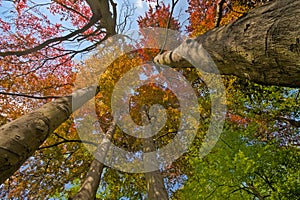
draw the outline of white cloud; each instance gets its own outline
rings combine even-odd
[[[138,15],[144,15],[145,12],[147,12],[149,7],[148,8],[149,2],[147,2],[140,0],[131,0],[132,4],[133,2],[134,4],[137,8],[137,11]],[[153,8],[154,6],[155,8],[156,2],[150,2],[150,4]]]
[[[134,3],[137,8],[136,11],[137,15],[144,15],[144,14],[148,9],[148,5],[145,1],[139,0],[133,0],[132,2]]]
[[[135,3],[135,4],[138,10],[139,9],[143,9],[145,5],[143,4],[146,3],[140,0],[136,0]]]

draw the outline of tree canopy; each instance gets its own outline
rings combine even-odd
[[[0,1],[0,78],[0,199],[208,199],[297,199],[300,195],[300,153],[299,149],[300,117],[299,87],[300,67],[299,52],[300,0],[246,0],[242,1],[210,0],[174,0],[163,2],[149,0],[143,1],[147,7],[144,14],[137,17],[135,4],[130,1],[119,2],[111,0],[59,0],[42,2],[22,0],[12,1]],[[208,138],[208,132],[221,128],[222,132],[214,146],[207,155],[202,152],[203,146],[214,142]],[[205,57],[214,63],[220,74],[210,68],[198,71],[194,63]],[[210,82],[216,82],[221,79],[223,90],[210,87]],[[175,142],[174,150],[162,154],[164,147]],[[135,24],[139,37],[131,35],[129,29]],[[223,108],[222,113],[216,113],[214,106],[216,102]],[[184,148],[184,153],[169,162],[167,158],[171,158]],[[222,127],[213,126],[214,119],[221,122],[225,121]],[[182,132],[193,139],[190,145],[185,145],[189,141]],[[154,157],[146,157],[152,152],[156,152]],[[142,135],[154,131],[155,135]],[[186,4],[187,10],[179,9]],[[197,107],[191,106],[196,101]]]

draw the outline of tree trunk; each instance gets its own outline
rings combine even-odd
[[[110,145],[110,141],[115,131],[115,123],[113,122],[106,133],[106,136],[104,140],[98,147],[96,151],[96,155],[93,161],[92,162],[88,172],[87,173],[85,180],[77,193],[74,197],[70,197],[69,200],[94,200],[96,197],[97,190],[99,186],[101,176],[104,166],[103,161],[104,163],[105,156],[106,155]]]
[[[147,185],[148,197],[147,199],[152,200],[168,200],[168,194],[164,184],[164,179],[159,170],[155,171],[145,173],[146,185]],[[154,143],[152,139],[146,139],[145,145],[150,149],[150,148],[154,146]],[[147,148],[143,149],[146,150]]]
[[[104,164],[100,162],[96,159],[94,159],[91,164],[88,172],[87,173],[86,177],[81,187],[77,193],[74,197],[70,197],[69,200],[94,200],[96,196],[97,190],[99,186],[101,176],[104,166]]]
[[[67,120],[73,111],[79,108],[90,99],[95,96],[96,86],[91,86],[77,91],[70,96],[61,98],[46,104],[40,108],[15,120],[0,127],[0,183],[2,183],[8,178],[29,158],[56,128],[62,123]],[[72,100],[77,103],[72,106]]]
[[[172,52],[166,52],[158,56],[153,60],[157,63],[169,65],[176,67],[189,67],[192,65],[182,58],[182,51],[188,61],[200,59],[203,52],[202,46],[208,52],[218,68],[220,73],[226,75],[235,75],[241,78],[246,78],[258,83],[266,85],[274,85],[292,87],[300,87],[300,9],[300,0],[276,0],[265,4],[252,10],[236,21],[228,25],[214,29],[203,34],[194,39],[188,39]],[[203,70],[209,72],[209,69]]]
[[[163,178],[159,170],[155,171],[145,173],[145,177],[147,186],[148,194],[148,199],[151,200],[166,200],[168,199],[168,195],[165,187]],[[149,152],[154,151],[156,150],[154,142],[152,138],[150,137],[151,138],[146,138],[144,141],[143,151],[145,152]],[[149,123],[150,121],[147,108],[143,105],[141,109],[141,114],[142,124],[145,125]],[[152,159],[154,160],[149,161],[145,161],[143,162],[148,163],[152,164],[152,162],[156,162],[157,157]]]

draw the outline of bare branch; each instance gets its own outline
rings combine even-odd
[[[278,117],[279,120],[283,120],[287,122],[293,126],[296,127],[300,127],[300,121],[294,120],[289,118],[283,117]]]
[[[180,1],[178,0],[172,0],[171,10],[170,13],[167,23],[166,30],[166,34],[164,42],[162,46],[159,54],[160,54],[164,51],[163,50],[165,47],[168,35],[168,31],[169,31],[170,24],[173,14],[176,4]]]
[[[129,3],[128,0],[127,0],[122,3],[120,11],[124,11],[119,14],[119,19],[117,27],[117,32],[119,33],[123,33],[129,22],[128,30],[130,29],[132,24],[132,20],[129,23],[130,18],[131,17],[134,15],[134,11],[136,10],[136,7],[132,4]],[[121,22],[121,18],[123,19]]]
[[[38,99],[47,99],[56,98],[60,98],[63,96],[36,96],[28,94],[17,93],[3,92],[0,91],[0,94],[5,95],[16,96],[29,98]]]
[[[39,147],[38,150],[40,150],[50,148],[55,147],[61,144],[68,143],[81,143],[90,144],[94,146],[99,146],[95,143],[90,141],[82,140],[65,140],[58,142],[54,144],[47,146]]]

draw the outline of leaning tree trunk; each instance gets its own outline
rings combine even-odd
[[[104,166],[104,164],[100,162],[96,159],[94,159],[91,163],[89,170],[87,173],[86,177],[81,187],[77,193],[73,197],[69,197],[69,200],[94,200],[96,196],[97,190],[99,186],[101,176]]]
[[[70,96],[61,98],[46,104],[40,108],[15,120],[0,127],[0,183],[3,183],[8,178],[30,157],[56,128],[62,123],[67,120],[73,111],[79,108],[90,99],[95,96],[95,85],[87,88],[76,91]],[[72,106],[72,100],[77,103]]]
[[[188,67],[192,66],[183,59],[182,55],[190,61],[197,64],[203,53],[203,48],[208,52],[218,68],[220,73],[226,75],[235,75],[241,78],[246,78],[258,83],[268,85],[274,85],[292,87],[300,87],[300,0],[275,0],[252,10],[236,21],[228,25],[214,29],[203,34],[194,39],[188,39],[172,52],[166,52],[158,56],[153,60],[158,63],[169,65],[176,67]],[[209,71],[209,69],[204,69],[204,71]]]
[[[106,133],[106,136],[102,142],[98,147],[95,153],[95,157],[91,164],[91,165],[85,179],[76,195],[73,195],[75,196],[69,198],[69,200],[93,200],[96,198],[97,190],[99,186],[101,175],[103,171],[104,165],[103,163],[105,159],[105,157],[109,148],[111,139],[115,131],[116,126],[114,122],[113,121]]]

